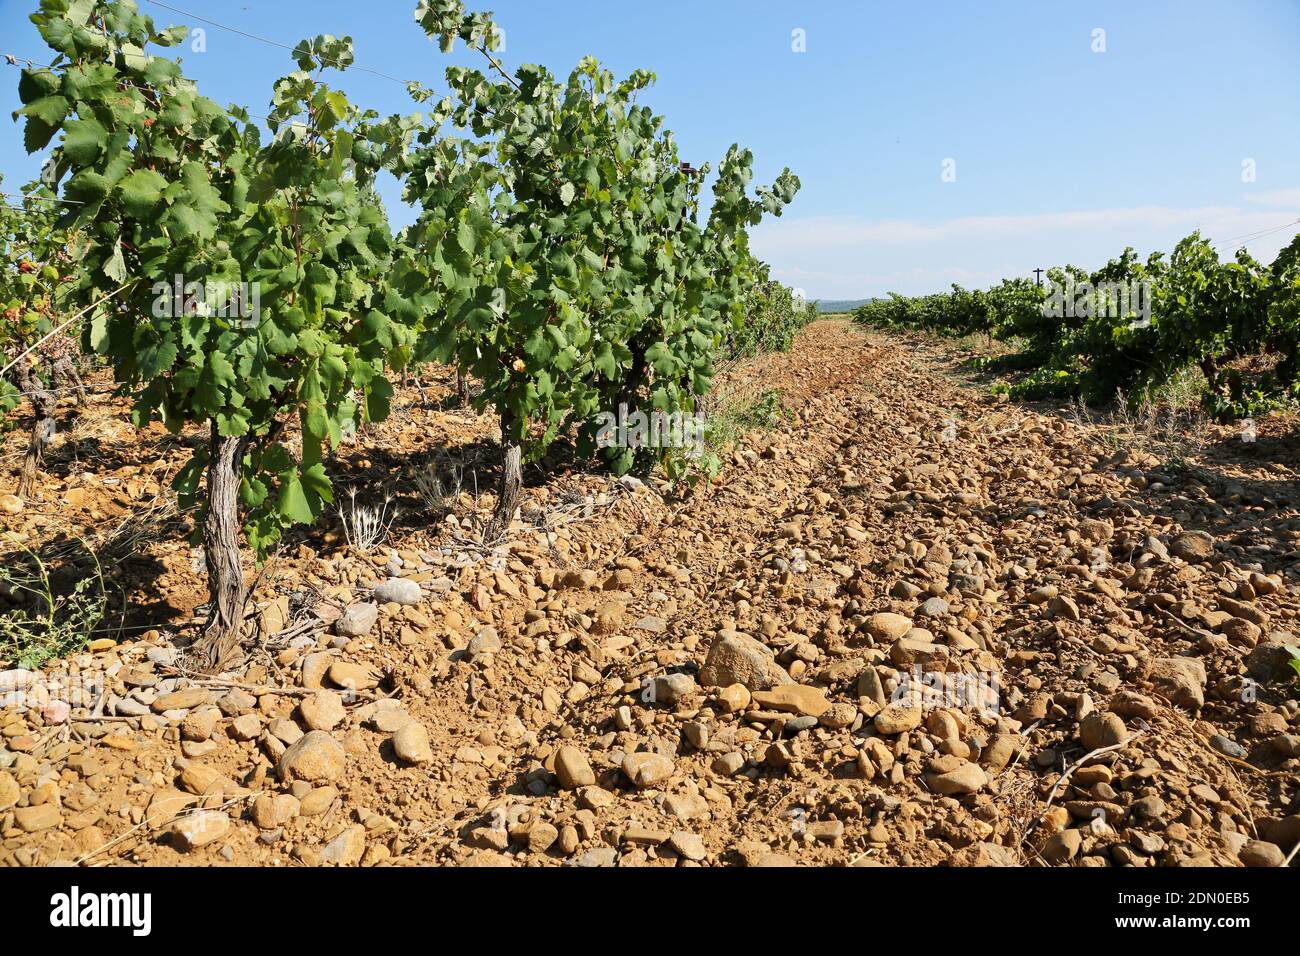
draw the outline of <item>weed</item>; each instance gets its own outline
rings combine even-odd
[[[78,653],[86,648],[105,617],[108,603],[102,566],[99,559],[89,545],[84,547],[93,564],[93,574],[81,574],[68,594],[56,594],[48,566],[35,552],[22,546],[21,551],[7,556],[0,570],[0,592],[18,607],[0,615],[0,657],[13,661],[21,668],[35,670],[49,660]]]
[[[352,547],[363,552],[370,552],[387,540],[390,530],[400,513],[400,508],[394,506],[390,509],[393,499],[391,495],[385,495],[382,506],[358,504],[356,488],[349,488],[347,504],[339,507],[339,513],[347,543]]]

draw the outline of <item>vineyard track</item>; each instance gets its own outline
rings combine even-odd
[[[808,326],[789,352],[759,357],[729,373],[741,389],[778,389],[785,415],[774,428],[750,431],[728,455],[720,479],[675,498],[576,468],[528,489],[505,563],[450,567],[425,559],[465,538],[464,528],[405,515],[391,533],[402,571],[426,585],[418,607],[385,606],[369,636],[271,645],[237,676],[256,701],[204,680],[186,713],[45,727],[39,711],[0,711],[18,809],[0,809],[0,862],[177,865],[329,863],[499,865],[978,864],[1173,865],[1270,861],[1297,841],[1296,711],[1280,684],[1261,681],[1254,701],[1242,701],[1241,678],[1268,670],[1268,634],[1295,627],[1297,500],[1272,460],[1296,460],[1288,422],[1264,422],[1258,446],[1234,453],[1228,431],[1187,473],[1163,474],[1160,459],[1101,428],[1002,401],[953,380],[954,360],[832,319]],[[116,457],[112,471],[58,449],[29,509],[0,521],[35,547],[149,510],[150,490],[185,451],[123,427],[123,403],[95,395],[65,443],[99,428],[98,449]],[[393,416],[332,461],[336,483],[410,502],[409,474],[389,469],[401,459],[482,461],[491,421],[433,407],[447,389],[399,389]],[[149,610],[154,630],[80,662],[114,683],[171,678],[167,634],[189,621],[204,590],[188,549],[146,536],[121,565],[132,601]],[[387,575],[388,547],[357,555],[333,528],[296,535],[256,582],[263,621],[272,636],[287,626],[281,602],[293,591],[315,591],[327,620]],[[879,707],[858,694],[862,672],[874,666],[884,682],[911,657],[999,678],[1002,706],[992,719],[961,708],[927,713],[919,729],[865,738]],[[730,630],[761,640],[800,684],[821,688],[834,707],[818,725],[759,706],[738,720],[699,679],[711,645]],[[379,677],[329,730],[340,772],[331,784],[277,780],[265,738],[323,718],[330,702],[305,694],[328,664],[354,665]],[[202,798],[229,822],[215,838],[184,853],[170,815]],[[428,741],[398,739],[371,697],[394,696]],[[582,756],[592,776],[575,791],[556,786],[559,748]],[[922,630],[898,642],[859,623],[880,612],[899,613]],[[676,673],[693,678],[678,701],[644,700],[645,680]],[[1051,795],[1062,772],[1117,731],[1123,738]],[[638,750],[664,758],[641,758],[643,787],[632,784],[623,760]],[[203,740],[201,711],[221,697],[223,707]],[[16,436],[9,436],[3,462],[12,471]],[[1178,661],[1201,662],[1203,682]],[[735,753],[738,772],[719,769]]]

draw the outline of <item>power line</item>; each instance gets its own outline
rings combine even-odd
[[[1278,226],[1264,229],[1212,243],[1212,247],[1228,245],[1238,242],[1249,242],[1258,240],[1293,226],[1300,225],[1300,218],[1282,224]]]

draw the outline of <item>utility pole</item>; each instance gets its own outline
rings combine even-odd
[[[1042,275],[1044,274],[1044,270],[1041,268],[1037,268],[1033,270],[1036,276],[1036,286],[1041,287],[1042,283]]]

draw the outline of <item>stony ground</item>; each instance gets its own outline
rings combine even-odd
[[[399,516],[381,547],[351,548],[337,527],[295,539],[256,578],[258,639],[241,671],[203,679],[177,665],[203,598],[202,578],[161,488],[188,453],[183,439],[131,433],[121,404],[97,396],[65,437],[38,495],[0,519],[11,539],[56,557],[79,535],[106,554],[131,607],[125,627],[72,659],[0,677],[0,861],[7,864],[284,865],[1283,865],[1300,840],[1300,711],[1287,649],[1300,600],[1300,496],[1292,422],[1262,421],[1256,442],[1210,425],[1202,453],[1173,467],[1139,436],[1004,402],[962,383],[949,355],[826,320],[807,329],[791,353],[764,357],[736,372],[737,382],[779,389],[786,415],[775,427],[746,433],[716,483],[685,493],[556,465],[529,493],[508,547],[485,553],[472,534],[491,481],[491,422],[437,406],[446,388],[404,389],[398,415],[368,432],[332,466],[363,502],[391,495]],[[419,468],[461,469],[462,493],[442,515],[411,491]]]

